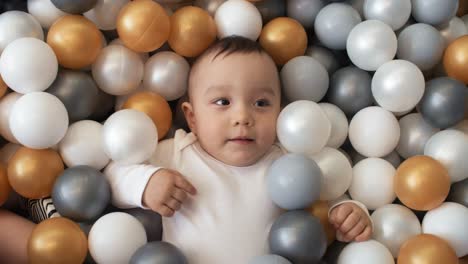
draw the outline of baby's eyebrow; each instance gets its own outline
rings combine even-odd
[[[276,96],[276,94],[272,88],[268,87],[263,87],[259,89],[260,94],[261,93],[265,93],[268,94],[272,96]]]
[[[215,85],[208,87],[205,92],[204,94],[206,95],[212,92],[226,90],[231,88],[230,86],[224,85]]]

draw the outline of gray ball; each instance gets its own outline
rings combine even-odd
[[[123,210],[121,211],[131,215],[138,219],[144,227],[146,232],[148,242],[156,241],[160,241],[162,238],[162,220],[161,216],[157,213],[152,211],[139,208],[134,208],[130,209]]]
[[[271,254],[269,255],[259,256],[255,257],[248,262],[248,264],[292,264],[292,263],[283,257],[276,255]]]
[[[187,264],[188,262],[186,258],[183,254],[178,248],[171,244],[167,242],[151,242],[139,248],[133,255],[130,260],[130,264]]]
[[[338,106],[349,117],[351,117],[360,110],[373,104],[373,100],[371,88],[371,83],[372,79],[369,73],[354,66],[350,66],[338,70],[332,75],[329,88],[326,97],[327,101]]]
[[[437,29],[427,24],[421,23],[417,23],[409,26],[402,30],[398,37],[397,57],[400,59],[407,60],[414,63],[422,70],[428,70],[433,68],[441,60],[445,47],[444,39]]]
[[[451,18],[455,16],[458,9],[458,0],[411,0],[412,8],[412,15],[416,21],[437,26],[444,24],[449,22]]]
[[[425,93],[420,102],[419,109],[425,120],[430,124],[435,127],[443,129],[453,126],[460,122],[464,117],[466,94],[465,89],[465,85],[459,81],[448,77],[439,77],[441,78],[436,78],[426,83]]]
[[[420,113],[412,113],[403,117],[399,120],[400,128],[400,138],[396,150],[402,157],[406,159],[418,155],[424,155],[424,147],[426,143],[431,137],[433,135],[439,131],[439,129],[433,127],[425,121]]]
[[[106,93],[99,89],[98,91],[97,102],[96,106],[93,111],[91,115],[88,119],[97,121],[98,122],[102,122],[106,120],[114,111],[116,96],[111,95]]]
[[[308,56],[298,56],[288,61],[282,68],[280,73],[283,91],[285,96],[289,101],[306,100],[317,102],[319,102],[325,95],[329,86],[329,77],[325,68],[320,62],[313,58]]]
[[[308,207],[319,198],[320,192],[322,172],[316,162],[301,154],[293,153],[289,153],[279,158],[272,164],[267,173],[267,184],[269,193],[272,200],[280,207],[288,210],[303,209]]]
[[[347,4],[341,3],[333,3],[324,7],[316,16],[314,26],[316,36],[324,46],[331,49],[342,50],[346,49],[347,39],[349,34],[354,27],[362,21],[362,20],[359,14],[354,8]]]
[[[78,222],[92,221],[98,218],[102,213],[110,201],[110,187],[105,177],[100,171],[88,166],[77,166],[67,169],[59,176],[55,182],[52,192],[52,199],[58,213],[63,216]]]
[[[60,70],[57,77],[50,87],[45,91],[59,98],[66,108],[69,116],[70,121],[79,121],[88,118],[94,111],[97,105],[98,99],[98,88],[91,76],[85,72],[68,70]]]
[[[51,0],[52,3],[59,9],[67,13],[74,14],[81,14],[86,12],[93,8],[96,4],[98,0],[79,0],[81,1],[73,0]]]
[[[327,241],[325,232],[321,224],[319,219],[313,216],[308,212],[300,210],[287,212],[278,217],[270,229],[269,238],[269,242],[270,250],[273,254],[277,254],[286,258],[295,264],[302,264],[317,263],[325,253],[327,245]]]
[[[255,2],[256,7],[260,11],[264,25],[270,21],[275,18],[280,17],[286,16],[286,4],[285,0],[265,0],[263,1]]]
[[[305,55],[311,57],[315,59],[323,65],[327,71],[329,75],[331,75],[339,69],[340,65],[340,64],[334,53],[330,50],[324,47],[323,47],[316,45],[312,45],[307,48]]]
[[[468,178],[461,181],[452,184],[448,198],[448,201],[456,202],[465,206],[468,207]]]
[[[307,0],[287,0],[287,16],[296,20],[300,23],[306,28],[311,28],[314,26],[314,22],[318,13],[327,3],[323,0],[313,0],[315,1]]]

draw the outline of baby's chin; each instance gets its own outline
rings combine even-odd
[[[266,153],[253,153],[249,155],[247,155],[244,153],[233,153],[230,155],[226,155],[226,157],[220,157],[220,160],[224,163],[231,166],[240,167],[246,167],[251,166],[257,163],[265,154]]]

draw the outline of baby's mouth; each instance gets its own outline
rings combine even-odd
[[[237,137],[235,138],[229,139],[228,141],[241,144],[246,144],[253,143],[255,140],[253,138],[243,137]]]

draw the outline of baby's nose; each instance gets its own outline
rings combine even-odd
[[[233,114],[233,125],[238,126],[238,125],[251,126],[254,124],[254,120],[252,115],[249,110],[245,107],[241,107],[243,108],[238,108]]]

